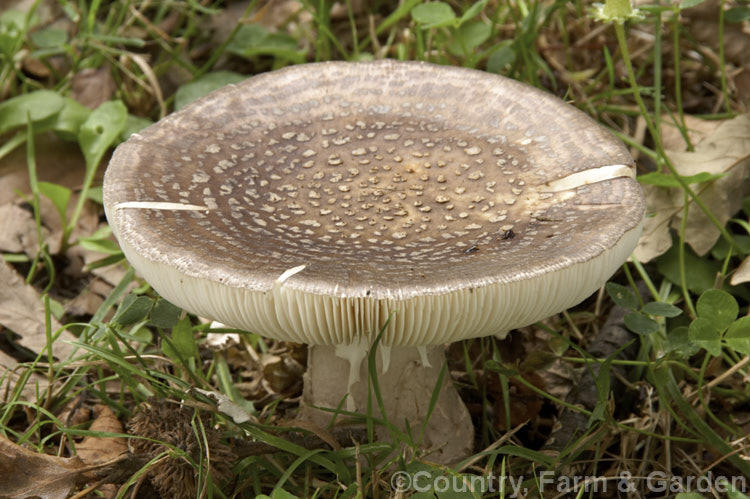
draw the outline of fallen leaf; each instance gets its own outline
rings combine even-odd
[[[32,286],[26,284],[13,268],[3,261],[0,265],[0,298],[0,324],[18,335],[17,343],[37,354],[43,351],[46,346],[45,317],[44,307],[39,294]],[[3,399],[13,390],[23,372],[18,369],[18,360],[0,351],[0,393]],[[36,400],[37,389],[41,393],[49,387],[45,377],[32,373],[21,390],[21,400]],[[65,340],[73,341],[76,337],[67,331],[63,331],[54,345],[53,354],[59,359],[67,359],[74,349],[70,344],[61,342]],[[60,324],[51,317],[52,333],[60,329]]]
[[[750,257],[746,257],[741,263],[735,270],[730,280],[730,284],[734,286],[742,283],[750,281]]]
[[[71,399],[61,408],[57,414],[57,418],[65,427],[70,427],[82,425],[91,420],[92,414],[92,410],[83,403],[85,399],[82,393],[75,397],[76,398]]]
[[[45,349],[47,342],[45,327],[45,311],[40,295],[32,286],[26,284],[17,272],[7,263],[3,263],[0,267],[0,280],[3,284],[0,288],[0,324],[19,335],[18,344],[36,353],[40,353]],[[73,346],[62,341],[75,341],[77,337],[64,330],[53,346],[53,353],[59,359],[65,359],[73,352]],[[54,333],[62,326],[52,317],[51,322],[52,333]]]
[[[537,417],[543,405],[543,400],[536,392],[515,378],[509,378],[508,383],[510,398],[509,403],[511,428]],[[494,405],[495,413],[493,424],[498,430],[507,431],[506,425],[508,418],[506,414],[501,384],[496,373],[490,373],[487,379],[488,392],[495,401]],[[544,382],[538,374],[531,372],[527,372],[522,374],[525,380],[540,389],[545,390]]]
[[[279,355],[264,353],[260,358],[263,375],[263,385],[269,393],[279,394],[293,392],[301,387],[301,381],[306,368],[290,355],[286,353]]]
[[[676,124],[677,116],[662,115],[660,130],[662,147],[666,150],[680,152],[687,150],[687,145],[680,129]],[[687,134],[693,146],[695,146],[715,131],[722,122],[717,120],[705,120],[689,115],[684,115],[684,123]]]
[[[76,445],[77,455],[84,462],[90,464],[105,462],[110,461],[128,451],[127,440],[123,437],[106,437],[86,436],[82,442]],[[89,431],[125,434],[125,430],[113,411],[107,406],[100,404],[94,407],[96,418],[90,426]]]
[[[86,287],[82,290],[71,300],[64,302],[64,311],[74,317],[93,316],[102,304],[104,300],[113,290],[113,286],[99,279],[93,279],[88,282]]]
[[[95,296],[90,298],[80,297],[80,302],[69,306],[74,307],[90,303],[86,310],[91,311],[91,306],[95,306],[94,311],[98,308],[97,301],[108,296],[113,288],[121,282],[127,271],[125,267],[120,265],[110,265],[89,270],[87,266],[100,260],[108,255],[100,252],[85,248],[81,244],[70,246],[65,255],[69,263],[63,272],[75,280],[82,279],[91,282],[83,293],[93,292]],[[73,241],[79,237],[90,236],[106,225],[99,222],[99,207],[88,202],[72,236]],[[136,288],[136,283],[131,283],[128,289]],[[92,273],[97,279],[91,281]]]
[[[40,79],[45,79],[51,76],[51,72],[47,65],[46,65],[40,60],[29,56],[25,56],[22,62],[22,66],[25,72],[32,74],[35,78]]]
[[[77,101],[87,107],[95,109],[103,103],[112,99],[116,90],[116,86],[108,66],[95,69],[88,68],[76,73],[72,80],[72,97]]]
[[[0,207],[0,226],[2,229],[0,232],[0,251],[10,253],[23,253],[31,257],[35,255],[39,247],[36,225],[32,213],[14,204],[5,204]]]
[[[38,180],[59,184],[72,189],[79,188],[85,174],[85,164],[79,147],[76,143],[63,141],[53,132],[35,135],[35,144]],[[18,147],[0,160],[0,204],[13,203],[18,197],[16,190],[26,194],[30,193],[28,170],[25,147]]]
[[[223,351],[232,346],[240,345],[240,337],[238,332],[216,332],[210,331],[207,335],[205,345],[213,351]],[[212,321],[210,325],[211,329],[225,329],[229,327],[216,321]]]
[[[0,489],[2,496],[10,499],[36,497],[43,499],[64,499],[68,497],[75,487],[85,481],[82,475],[86,467],[79,457],[67,458],[57,457],[31,451],[20,446],[0,435]]]
[[[248,421],[257,422],[255,416],[247,411],[224,394],[218,392],[194,388],[195,391],[205,396],[216,400],[218,405],[218,410],[224,414],[230,416],[236,424],[241,424]]]
[[[26,373],[27,367],[19,367],[17,360],[0,350],[0,402],[5,402],[10,399],[22,375],[28,375],[28,379],[25,380],[23,385],[20,389],[20,394],[19,399],[26,401],[36,401],[37,393],[43,394],[49,385],[48,379],[44,376],[36,372]]]
[[[722,123],[713,134],[698,144],[693,152],[682,152],[666,151],[680,175],[689,176],[703,172],[725,174],[720,178],[709,182],[690,185],[693,190],[723,226],[739,209],[747,186],[746,176],[750,168],[750,114],[745,114]],[[647,262],[667,251],[673,243],[669,227],[679,230],[682,220],[684,192],[680,189],[643,185],[648,215],[645,221],[643,233],[634,254],[642,262]],[[720,236],[720,232],[708,219],[699,207],[690,200],[685,236],[686,241],[698,255],[703,255],[711,249]]]

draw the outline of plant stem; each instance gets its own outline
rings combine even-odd
[[[618,42],[627,71],[630,84],[635,98],[642,115],[646,122],[649,132],[654,139],[657,152],[662,160],[681,187],[698,207],[703,211],[706,216],[719,231],[730,246],[735,247],[735,243],[731,236],[723,225],[689,186],[678,172],[669,158],[666,154],[659,138],[659,134],[655,126],[643,101],[632,64],[630,60],[630,56],[625,35],[625,30],[623,24],[617,23],[613,23]]]
[[[693,319],[698,316],[691,299],[687,284],[685,262],[685,234],[687,221],[689,210],[689,205],[687,197],[687,192],[684,195],[684,207],[681,226],[679,233],[679,265],[680,281],[682,292],[684,298],[690,314]]]
[[[724,12],[725,0],[721,0],[719,7],[718,35],[719,41],[719,57],[722,98],[726,112],[731,114],[730,102],[728,96],[728,90],[725,59],[724,34]]]
[[[680,13],[679,6],[675,3],[672,14],[673,24],[672,30],[673,32],[673,49],[674,59],[675,83],[674,82],[675,101],[680,123],[679,129],[687,146],[687,151],[693,152],[693,145],[690,139],[685,122],[681,91],[681,77],[680,68],[681,68],[679,44],[680,33],[679,14]]]

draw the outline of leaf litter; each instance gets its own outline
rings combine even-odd
[[[27,349],[34,354],[39,354],[45,351],[47,343],[47,338],[45,322],[45,309],[38,291],[33,287],[25,283],[11,266],[3,262],[0,266],[0,280],[3,284],[0,288],[0,325],[13,332],[17,337],[14,342]],[[60,360],[68,358],[73,351],[74,347],[64,341],[75,341],[76,337],[64,329],[59,335],[53,347],[53,353]],[[0,380],[6,372],[13,371],[19,362],[8,355],[3,355],[0,359]],[[14,375],[9,375],[0,385],[1,393],[12,390]],[[33,400],[35,387],[27,385],[24,389],[24,400]],[[51,334],[55,334],[61,329],[61,325],[51,317]],[[37,378],[42,388],[47,388],[47,382],[45,378]]]
[[[743,197],[748,189],[746,178],[750,169],[750,113],[722,122],[713,133],[696,145],[693,152],[666,151],[680,176],[690,176],[706,172],[723,176],[709,182],[690,185],[693,190],[723,226],[741,207]],[[651,185],[643,185],[647,206],[647,213],[642,236],[634,253],[640,262],[647,262],[666,252],[673,245],[670,228],[680,231],[684,207],[684,192],[679,188],[662,187]],[[690,201],[686,223],[685,240],[698,255],[704,255],[714,246],[721,234],[696,204]]]
[[[66,499],[76,487],[92,482],[102,482],[109,483],[108,476],[118,476],[112,466],[129,456],[125,437],[116,437],[87,435],[76,447],[78,455],[70,457],[61,457],[37,452],[17,444],[0,435],[0,497],[13,499],[17,498],[38,497],[42,499]],[[89,432],[124,434],[123,426],[109,407],[99,404],[94,409],[97,415],[89,428]]]

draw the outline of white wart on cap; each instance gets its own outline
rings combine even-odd
[[[107,217],[129,261],[161,295],[185,309],[235,327],[278,339],[315,344],[350,344],[374,337],[390,316],[382,341],[386,345],[425,345],[493,334],[529,324],[576,304],[600,287],[631,253],[640,234],[645,205],[630,156],[622,144],[582,112],[545,93],[505,78],[479,71],[414,62],[379,61],[356,63],[337,62],[301,65],[261,75],[217,91],[131,137],[116,150],[105,176],[104,198]]]

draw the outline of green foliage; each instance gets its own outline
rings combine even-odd
[[[18,127],[25,126],[28,120],[35,123],[55,115],[63,108],[64,100],[60,95],[54,92],[45,90],[41,90],[35,92],[24,94],[0,103],[0,135]]]
[[[745,21],[750,20],[750,7],[746,6],[737,6],[729,9],[725,12],[724,17],[727,22],[734,23],[740,23]]]
[[[680,308],[668,303],[660,302],[649,302],[643,306],[642,312],[648,315],[670,318],[676,317],[682,314],[682,310]]]
[[[68,33],[63,29],[52,27],[34,31],[30,35],[32,43],[39,49],[53,50],[55,52],[63,46],[68,43]]]
[[[117,140],[127,121],[127,109],[121,101],[105,102],[90,114],[79,130],[78,139],[82,151],[86,160],[87,169],[96,168],[107,149]]]
[[[464,23],[455,31],[453,39],[448,47],[449,52],[456,57],[460,57],[464,55],[473,53],[477,48],[488,40],[491,35],[491,27],[484,22],[477,20]]]
[[[154,304],[153,300],[145,296],[138,296],[133,294],[129,294],[124,298],[112,319],[113,323],[126,326],[145,320]]]
[[[109,255],[121,255],[122,253],[117,243],[111,239],[111,229],[108,227],[104,227],[91,236],[81,237],[78,240],[78,244],[85,249]]]
[[[743,355],[750,355],[750,317],[741,317],[730,325],[726,331],[723,338],[728,347]]]
[[[172,329],[172,335],[163,337],[162,349],[165,355],[180,363],[183,363],[198,356],[198,351],[194,336],[192,325],[189,317],[185,317],[177,322],[177,323]]]
[[[248,58],[253,58],[261,56],[273,56],[277,61],[275,67],[283,66],[288,63],[298,64],[304,62],[305,52],[299,49],[297,40],[285,33],[271,32],[261,25],[250,23],[241,26],[236,32],[226,48],[227,52]]]
[[[658,172],[651,172],[646,174],[638,176],[637,179],[640,183],[664,187],[680,188],[682,186],[674,176]],[[687,184],[705,183],[725,176],[725,174],[711,174],[707,172],[703,172],[689,176],[683,176],[682,180]]]
[[[0,14],[0,61],[10,62],[14,59],[17,53],[21,48],[26,31],[38,21],[38,17],[34,15],[28,16],[23,12],[13,9],[8,9]]]
[[[667,353],[672,352],[680,358],[689,358],[700,350],[700,346],[689,339],[689,328],[685,326],[680,326],[670,330],[667,339],[667,343],[665,349]]]
[[[413,6],[410,11],[411,17],[420,30],[417,32],[418,52],[425,52],[429,48],[423,46],[423,39],[422,32],[427,32],[427,43],[442,46],[445,56],[449,55],[458,60],[463,60],[463,65],[470,67],[475,67],[483,60],[488,59],[487,70],[495,72],[502,70],[505,65],[505,60],[509,63],[513,61],[515,57],[514,47],[510,47],[510,42],[500,42],[488,47],[487,42],[492,40],[494,29],[493,24],[488,24],[485,20],[477,18],[487,5],[487,0],[472,3],[459,17],[450,4],[443,2],[434,2],[420,3]],[[505,59],[501,61],[498,57],[505,55]],[[439,60],[445,62],[442,55]]]
[[[270,496],[263,494],[256,496],[257,499],[296,499],[298,497],[282,489],[275,488]]]
[[[721,346],[720,340],[721,338],[721,333],[709,319],[698,317],[690,325],[688,332],[688,339],[695,345],[708,351],[710,354],[715,356],[720,354]]]
[[[624,317],[624,322],[628,329],[638,334],[647,335],[655,333],[663,329],[654,317],[666,317],[671,318],[679,316],[683,311],[672,304],[661,302],[650,302],[639,308],[638,304],[639,300],[633,292],[631,288],[609,281],[606,285],[607,292],[611,299],[620,307],[630,310]]]
[[[660,330],[659,324],[653,319],[647,316],[646,314],[638,312],[630,312],[625,315],[624,320],[625,325],[632,331],[639,334],[646,335],[654,333]]]
[[[66,140],[72,141],[76,141],[81,127],[88,119],[92,111],[73,99],[68,97],[64,97],[64,103],[62,109],[53,118],[47,127],[52,130]],[[43,130],[37,130],[38,133]]]
[[[733,322],[739,312],[739,308],[735,298],[722,290],[711,289],[704,292],[697,301],[697,312],[699,317],[709,320],[717,330],[724,330]]]
[[[47,182],[39,182],[38,184],[40,193],[51,200],[60,217],[63,226],[67,225],[67,217],[66,210],[72,194],[71,190],[63,186]]]
[[[178,323],[182,310],[165,299],[158,299],[151,311],[150,318],[150,323],[155,326],[164,329],[172,328]]]
[[[742,317],[738,320],[739,307],[735,298],[724,291],[712,289],[705,292],[701,295],[697,302],[698,317],[692,322],[689,329],[688,338],[696,345],[704,349],[712,355],[717,356],[721,354],[722,345],[743,355],[748,355],[750,351],[750,317]]]
[[[213,91],[226,85],[240,82],[247,78],[246,76],[236,73],[228,71],[216,71],[207,74],[180,87],[175,94],[175,110],[179,110],[189,103]]]
[[[684,264],[682,264],[679,255],[680,250],[678,245],[673,245],[668,251],[657,260],[657,270],[670,282],[676,285],[681,285],[681,275],[685,275],[687,290],[699,296],[709,289],[713,289],[716,283],[716,276],[722,273],[722,262],[707,258],[698,257],[689,247],[684,249]],[[742,286],[734,286],[724,283],[721,289],[745,300],[750,299],[750,292]],[[684,271],[689,268],[689,272]]]
[[[125,124],[120,134],[119,141],[124,141],[128,139],[132,134],[137,133],[144,128],[154,123],[148,119],[135,116],[128,114]]]
[[[638,302],[635,295],[630,288],[613,282],[608,282],[606,285],[606,289],[611,299],[619,306],[628,309],[636,309],[638,305]]]
[[[429,2],[417,5],[411,10],[411,15],[414,20],[421,25],[422,29],[434,28],[452,25],[455,27],[456,15],[452,8],[449,4],[442,2]]]
[[[678,327],[668,333],[667,351],[677,352],[681,354],[692,354],[701,348],[715,356],[721,355],[722,344],[745,356],[750,350],[750,317],[743,317],[738,320],[739,307],[735,298],[724,290],[708,289],[702,293],[697,302],[697,317],[686,327]],[[631,288],[610,282],[605,286],[609,296],[617,305],[630,310],[624,317],[625,324],[631,331],[643,335],[651,335],[663,329],[654,317],[673,318],[682,315],[682,310],[674,305],[663,302],[649,302],[639,309],[637,299]]]

